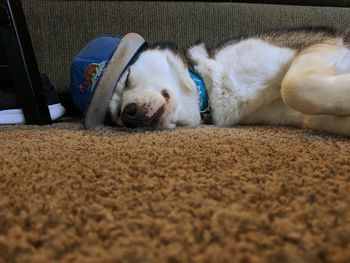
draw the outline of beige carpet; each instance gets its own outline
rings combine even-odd
[[[225,262],[317,262],[350,262],[350,140],[288,128],[258,127],[217,128],[211,126],[177,129],[172,131],[133,133],[109,127],[96,132],[85,132],[79,123],[68,121],[50,126],[41,127],[29,126],[0,126],[0,262]]]

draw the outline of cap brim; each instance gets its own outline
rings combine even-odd
[[[146,43],[143,37],[136,33],[129,33],[123,37],[117,49],[111,58],[107,66],[104,70],[103,74],[95,89],[91,99],[86,109],[84,119],[84,125],[86,129],[95,129],[104,126],[105,119],[109,104],[118,81],[129,64]]]

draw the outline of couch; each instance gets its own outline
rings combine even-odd
[[[40,70],[48,74],[67,107],[71,108],[67,95],[69,91],[70,63],[75,54],[88,42],[95,37],[102,34],[118,34],[123,35],[129,32],[137,32],[144,36],[149,42],[160,40],[172,40],[185,47],[189,46],[199,40],[204,41],[209,47],[217,44],[233,36],[244,34],[253,34],[261,31],[284,27],[312,26],[323,25],[345,30],[350,23],[350,9],[345,7],[350,5],[350,1],[340,0],[330,2],[321,0],[305,1],[258,1],[240,1],[245,3],[239,3],[239,1],[208,1],[204,2],[196,1],[121,1],[105,0],[95,1],[87,0],[83,1],[69,0],[23,0],[23,5],[37,58]]]

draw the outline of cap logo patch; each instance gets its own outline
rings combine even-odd
[[[102,63],[93,63],[89,64],[85,72],[84,77],[84,83],[77,86],[80,93],[84,93],[85,89],[91,87],[91,90],[89,91],[93,92],[94,88],[95,88],[96,84],[102,73],[104,68],[105,68],[107,62],[105,61],[100,62]]]
[[[93,77],[95,76],[97,69],[99,65],[100,64],[93,63],[91,64],[89,64],[87,68],[84,76],[84,80],[86,85],[90,86],[92,85]]]

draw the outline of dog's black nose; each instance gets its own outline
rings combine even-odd
[[[129,128],[143,127],[147,127],[151,125],[150,124],[151,119],[147,117],[146,116],[146,111],[142,108],[136,103],[131,103],[126,105],[121,115],[121,119],[124,125],[125,126]]]
[[[138,112],[138,107],[136,103],[129,103],[131,104],[127,104],[125,108],[124,107],[123,115],[125,118],[130,119],[130,118],[132,119],[136,117]]]
[[[122,112],[121,116],[121,120],[124,126],[130,128],[148,128],[155,129],[158,125],[160,121],[161,117],[164,112],[164,105],[159,108],[156,113],[154,113],[152,117],[147,116],[147,110],[146,108],[141,106],[136,103],[129,103],[131,104],[127,104]]]

